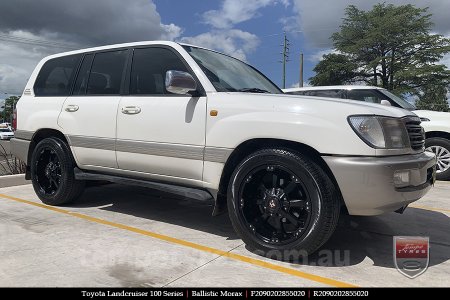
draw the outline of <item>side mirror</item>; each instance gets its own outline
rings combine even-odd
[[[166,90],[170,92],[175,94],[179,94],[183,95],[188,93],[197,89],[197,84],[193,77],[189,73],[180,71],[170,70],[166,72],[165,84]]]
[[[387,100],[381,100],[380,104],[383,105],[388,106],[392,106],[390,102]]]

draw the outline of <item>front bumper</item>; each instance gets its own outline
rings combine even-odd
[[[425,195],[434,183],[435,179],[436,166],[436,160],[434,155],[427,152],[413,155],[382,157],[347,157],[323,156],[323,158],[328,165],[335,177],[338,184],[348,210],[351,215],[375,215],[398,210],[419,199]],[[398,174],[403,174],[404,180],[402,184],[398,182]]]

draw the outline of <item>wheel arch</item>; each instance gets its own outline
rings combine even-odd
[[[312,147],[306,144],[281,139],[265,138],[249,139],[242,143],[235,148],[228,158],[224,166],[220,180],[214,212],[214,215],[219,214],[225,210],[227,198],[226,196],[227,192],[227,188],[233,172],[237,165],[247,156],[256,151],[266,148],[280,148],[292,150],[306,155],[312,159],[325,171],[332,181],[339,193],[340,199],[342,200],[342,195],[338,184],[331,170],[322,158],[320,153]],[[344,201],[340,202],[345,205]]]
[[[31,178],[30,169],[31,158],[34,150],[38,143],[44,139],[47,138],[51,137],[55,137],[60,139],[68,145],[70,145],[69,144],[66,138],[63,133],[58,130],[50,128],[43,128],[38,130],[34,133],[30,143],[27,160],[26,164],[27,166],[26,179],[30,179]]]
[[[449,132],[439,131],[430,131],[425,133],[427,139],[429,138],[433,138],[437,137],[438,138],[442,138],[450,140],[450,134]]]

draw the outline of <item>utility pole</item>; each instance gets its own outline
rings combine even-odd
[[[290,44],[288,38],[287,40],[286,32],[284,32],[284,36],[283,43],[281,46],[283,47],[282,56],[282,61],[281,61],[283,66],[282,77],[282,88],[284,89],[286,86],[286,62],[290,61],[289,60],[289,48]]]
[[[6,122],[6,111],[7,97],[8,93],[5,92],[4,94],[6,98],[4,99],[3,114],[3,122]]]
[[[303,69],[304,57],[303,53],[300,53],[300,57],[299,74],[299,87],[303,87]]]

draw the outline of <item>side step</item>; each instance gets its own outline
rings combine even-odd
[[[78,168],[74,168],[75,179],[80,180],[94,180],[107,181],[120,184],[140,186],[149,188],[178,195],[197,200],[204,201],[214,201],[213,196],[207,190],[193,188],[174,185],[163,183],[154,182],[126,177],[96,173],[87,172],[83,171]]]

